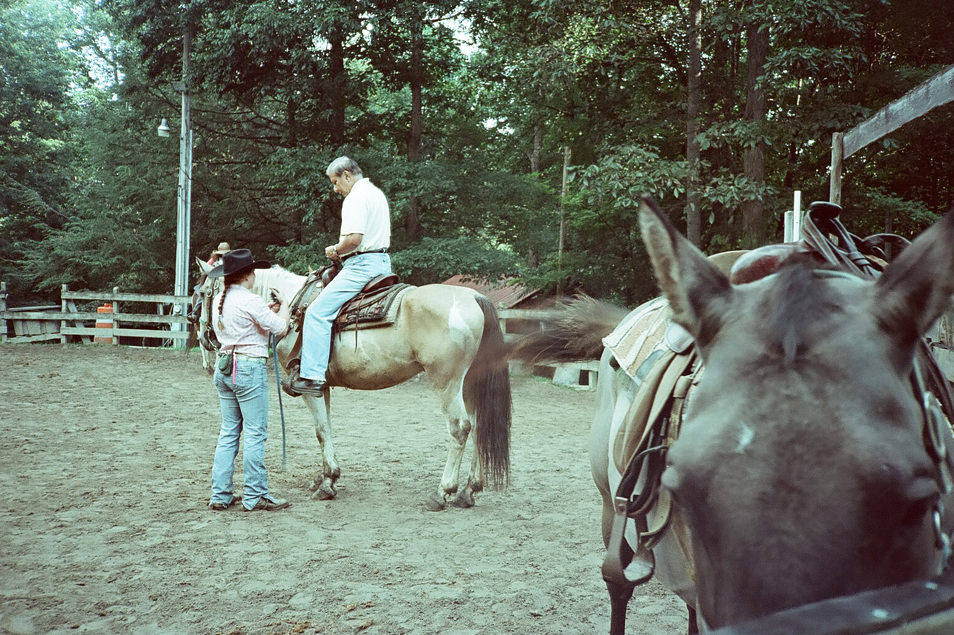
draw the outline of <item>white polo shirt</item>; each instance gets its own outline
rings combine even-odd
[[[390,247],[390,225],[389,206],[384,193],[367,178],[364,177],[355,182],[342,204],[342,220],[340,232],[342,236],[354,233],[364,234],[362,240],[356,251],[373,251]]]

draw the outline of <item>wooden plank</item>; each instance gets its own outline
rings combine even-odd
[[[54,333],[58,333],[58,324],[52,324],[51,321],[35,319],[13,319],[14,331],[15,335],[29,335],[27,336]]]
[[[934,108],[954,100],[954,64],[916,87],[897,100],[893,101],[866,120],[845,133],[843,141],[843,157],[846,158],[867,145],[879,139],[907,123],[923,115]]]
[[[60,321],[68,318],[71,321],[112,320],[139,323],[168,324],[186,324],[189,320],[184,316],[143,314],[133,313],[63,312],[32,312],[13,314],[9,311],[0,312],[0,319],[7,319]]]
[[[191,296],[181,296],[161,294],[141,294],[120,292],[86,291],[63,291],[61,295],[63,299],[82,300],[96,300],[106,302],[141,302],[179,304],[188,304],[191,300]]]
[[[63,300],[62,303],[63,307],[62,311],[72,314],[78,313],[75,303],[71,300]],[[93,338],[89,337],[84,337],[80,339],[84,344],[88,345],[93,343]],[[81,323],[74,321],[72,326],[82,326]],[[61,338],[62,343],[66,343],[66,338],[65,337]],[[65,323],[66,322],[61,322],[61,328]]]
[[[8,308],[5,310],[12,312],[44,311],[58,310],[61,307],[58,305],[47,305],[43,306],[35,306],[13,307]]]
[[[85,335],[97,337],[107,337],[111,336],[115,338],[119,336],[132,337],[139,337],[161,339],[186,339],[190,336],[188,331],[177,331],[141,329],[115,328],[111,330],[102,329],[98,329],[94,327],[66,327],[61,329],[61,334],[66,335]]]
[[[38,342],[60,340],[60,332],[55,333],[50,333],[37,335],[23,336],[11,336],[6,338],[5,343],[9,343],[13,344],[18,343],[33,343]]]

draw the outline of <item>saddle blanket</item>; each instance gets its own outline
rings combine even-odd
[[[639,306],[620,322],[614,331],[603,339],[604,346],[610,350],[622,370],[639,384],[655,361],[667,350],[676,353],[685,353],[692,345],[692,337],[684,328],[672,322],[668,303],[664,297],[658,297]],[[721,271],[728,276],[737,260],[748,253],[745,249],[718,253],[707,257]]]
[[[395,322],[400,305],[404,295],[414,287],[405,283],[399,283],[371,293],[361,293],[347,303],[342,309],[335,321],[334,328],[336,332],[376,327],[387,326]]]
[[[692,338],[686,330],[670,321],[671,311],[665,298],[659,297],[640,306],[623,319],[613,332],[603,338],[603,344],[613,355],[622,370],[636,382],[641,383],[648,370],[664,351],[668,350],[677,353],[685,352],[692,344]]]

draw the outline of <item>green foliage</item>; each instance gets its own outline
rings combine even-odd
[[[69,36],[70,16],[66,7],[56,0],[16,0],[0,6],[0,278],[11,282],[11,292],[21,296],[33,293],[18,264],[46,234],[48,229],[60,226],[70,216],[64,204],[69,186],[67,168],[73,149],[66,115],[73,106],[70,94],[70,83],[79,65],[75,53],[58,45]]]
[[[508,250],[495,247],[470,236],[459,236],[448,238],[437,238],[425,237],[419,242],[393,255],[392,264],[395,271],[406,281],[415,284],[437,283],[459,274],[479,279],[495,280],[504,275],[511,275],[518,271],[518,256]]]
[[[691,167],[686,159],[687,20],[679,2],[568,3],[551,0],[363,0],[357,3],[269,0],[178,2],[167,0],[15,0],[0,7],[0,277],[14,285],[16,294],[55,293],[59,285],[169,292],[173,276],[178,140],[156,138],[155,127],[163,116],[177,129],[181,98],[170,82],[181,79],[183,32],[192,33],[191,76],[194,134],[191,251],[203,258],[223,239],[301,273],[325,265],[324,246],[337,240],[341,205],[323,171],[341,153],[355,157],[392,203],[394,267],[411,281],[435,282],[460,273],[491,279],[518,274],[528,286],[576,290],[633,304],[655,292],[639,235],[636,212],[640,195],[650,191],[678,223],[684,219],[691,169],[695,175],[704,250],[735,248],[742,238],[740,207],[750,200],[764,203],[766,224],[781,240],[781,215],[797,188],[806,200],[826,199],[831,133],[848,129],[954,60],[954,4],[921,0],[703,0],[700,159]],[[891,228],[911,236],[954,201],[954,111],[946,105],[849,158],[844,175],[845,223],[859,235]],[[757,83],[766,97],[765,117],[747,117],[747,39],[754,30],[767,34],[770,48]],[[765,149],[761,176],[746,176],[745,156],[753,148]],[[567,196],[561,201],[566,148],[571,160]],[[410,143],[414,115],[420,116],[419,143]],[[465,35],[477,49],[465,55],[457,44]],[[412,209],[419,227],[407,232]]]

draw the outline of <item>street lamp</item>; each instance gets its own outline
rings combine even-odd
[[[173,88],[181,93],[180,161],[178,177],[177,202],[177,228],[174,295],[181,296],[188,296],[188,269],[190,242],[191,192],[192,174],[192,151],[193,139],[191,123],[191,96],[189,86],[189,63],[191,48],[191,35],[188,25],[184,28],[183,39],[182,81],[173,83]],[[161,137],[171,136],[168,121],[164,118],[157,129],[157,134]],[[176,304],[173,310],[175,315],[186,315],[186,306]],[[185,324],[173,323],[172,331],[185,331]],[[174,339],[174,348],[182,348],[186,345],[183,339]]]

